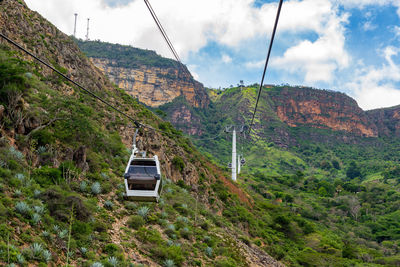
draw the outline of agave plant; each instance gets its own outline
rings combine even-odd
[[[174,245],[174,241],[169,239],[168,241],[167,239],[167,245],[169,246],[173,246]]]
[[[108,209],[112,209],[114,205],[114,203],[112,201],[109,200],[105,201],[104,206],[104,207]]]
[[[17,263],[21,265],[23,265],[25,263],[25,259],[23,255],[21,254],[17,254],[16,259],[17,259]]]
[[[43,251],[43,246],[39,243],[33,243],[30,248],[31,250],[31,251],[33,258],[37,258],[36,259],[40,257]]]
[[[211,256],[212,258],[213,250],[211,247],[207,247],[205,251],[205,252],[210,258]]]
[[[25,175],[22,173],[17,173],[15,176],[19,181],[23,182],[25,178]]]
[[[173,189],[168,187],[168,189],[167,187],[165,191],[167,192],[165,193],[172,193],[173,191]]]
[[[22,201],[21,201],[16,204],[15,208],[17,212],[23,215],[27,215],[29,214],[31,210],[28,204]]]
[[[34,197],[37,198],[40,196],[41,192],[40,190],[36,189],[34,191]]]
[[[48,149],[44,146],[39,146],[37,150],[36,151],[39,155],[44,154],[47,150]]]
[[[53,225],[53,227],[52,227],[54,232],[56,233],[60,231],[60,227],[57,225]]]
[[[87,188],[87,182],[86,181],[82,181],[80,184],[80,191],[82,192],[86,192]]]
[[[38,214],[43,214],[45,212],[45,208],[42,206],[37,206],[39,205],[33,207],[34,211]]]
[[[101,186],[99,182],[96,182],[92,184],[91,189],[92,194],[97,195],[101,193]]]
[[[81,247],[80,250],[81,253],[84,257],[88,251],[89,250],[85,247]]]
[[[108,258],[108,262],[111,266],[115,267],[119,265],[118,259],[114,257],[110,257]]]
[[[189,223],[189,219],[187,217],[179,216],[177,219],[178,222],[181,222],[186,224]]]
[[[50,239],[51,236],[49,232],[47,231],[42,231],[42,237],[45,239]]]
[[[23,153],[17,150],[13,147],[10,147],[9,150],[9,154],[16,159],[21,160],[23,160],[24,156]]]
[[[46,250],[44,250],[43,253],[43,259],[46,263],[47,262],[51,261],[52,257],[52,255],[50,251]]]
[[[148,208],[150,207],[144,206],[140,208],[137,213],[138,213],[138,215],[145,219],[146,219],[146,218],[148,214],[150,209]]]
[[[104,180],[108,180],[109,179],[109,175],[107,173],[103,172],[100,174],[101,176]]]
[[[22,195],[22,191],[18,189],[14,191],[14,196],[16,197],[20,197]]]
[[[99,262],[96,262],[92,264],[91,267],[103,267],[103,264]]]
[[[68,230],[65,229],[58,232],[58,237],[62,239],[66,238],[68,235]]]
[[[175,267],[175,264],[173,260],[169,259],[168,259],[164,261],[163,264],[165,267]]]
[[[36,225],[40,223],[41,221],[41,215],[37,213],[34,213],[32,216],[32,220],[34,225]]]
[[[169,224],[167,227],[167,229],[171,231],[175,231],[176,228],[175,227],[173,224]]]
[[[2,160],[0,160],[0,167],[4,168],[5,167],[7,166],[7,163]]]

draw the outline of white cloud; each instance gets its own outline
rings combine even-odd
[[[396,37],[400,37],[400,27],[398,26],[394,26],[393,30],[395,34]]]
[[[187,65],[187,67],[195,80],[199,80],[200,78],[200,77],[196,71],[196,70],[198,66],[196,65]]]
[[[264,4],[259,8],[254,7],[254,0],[168,0],[151,0],[152,5],[159,18],[181,58],[185,59],[189,52],[196,52],[210,42],[215,42],[233,48],[240,46],[243,41],[262,36],[269,36],[273,26],[277,6],[277,2]],[[26,0],[28,6],[39,12],[66,33],[73,34],[73,13],[78,13],[78,37],[84,38],[86,31],[86,18],[91,17],[90,38],[136,46],[155,50],[165,56],[171,57],[171,54],[156,27],[143,1],[137,0],[128,3],[124,1],[124,6],[119,5],[111,7],[107,5],[101,0]],[[299,33],[312,31],[322,32],[325,19],[324,15],[329,14],[331,7],[326,4],[329,0],[290,0],[285,1],[279,24],[279,35],[285,32]]]
[[[362,9],[368,6],[387,6],[392,5],[398,8],[396,13],[400,16],[400,1],[398,0],[331,0],[332,3],[344,6],[346,8],[355,8]]]
[[[376,29],[377,27],[378,26],[374,24],[370,21],[366,21],[366,23],[365,21],[362,27],[364,31],[371,31]]]
[[[222,62],[228,64],[232,62],[232,58],[228,55],[227,54],[223,54],[221,60]]]
[[[356,77],[353,81],[346,84],[345,87],[352,91],[352,94],[363,109],[369,109],[399,105],[400,103],[400,90],[396,87],[396,83],[400,82],[400,64],[396,64],[392,58],[400,54],[400,48],[397,48],[389,46],[382,51],[382,55],[386,61],[381,67],[362,67],[355,73],[354,77]]]
[[[345,49],[345,38],[344,34],[345,30],[343,24],[347,23],[348,13],[338,16],[336,11],[329,1],[318,1],[321,8],[321,18],[316,28],[319,37],[313,42],[309,40],[303,40],[294,45],[286,50],[282,57],[276,58],[272,61],[272,65],[278,68],[286,70],[293,73],[303,72],[305,76],[305,83],[314,83],[319,81],[328,82],[332,82],[334,71],[345,68],[349,65],[350,58]]]
[[[260,60],[262,61],[250,61],[245,63],[245,67],[249,69],[258,69],[262,68],[265,64],[265,60]]]

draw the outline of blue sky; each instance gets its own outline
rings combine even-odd
[[[340,91],[354,97],[363,109],[400,105],[400,0],[289,0],[284,2],[269,68],[265,83],[303,85]],[[275,16],[278,0],[150,0],[163,25],[180,56],[196,78],[206,86],[217,88],[235,85],[242,79],[247,84],[259,83]],[[73,32],[73,13],[78,13],[78,37],[85,38],[86,17],[91,17],[91,27],[90,38],[155,50],[163,56],[172,57],[149,14],[142,0],[72,0],[68,1],[56,0],[26,0],[28,6],[36,10],[69,35]]]

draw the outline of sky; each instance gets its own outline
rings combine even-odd
[[[344,92],[355,99],[363,110],[400,105],[400,0],[284,0],[279,23],[264,84],[280,84],[301,85]],[[246,85],[260,83],[278,4],[277,0],[149,0],[152,6],[184,64],[188,67],[194,77],[208,87],[223,88],[238,84],[241,79]],[[136,47],[154,50],[164,57],[173,57],[157,28],[143,0],[25,0],[28,6],[42,15],[68,35],[72,35],[74,27],[74,13],[78,13],[77,30],[77,37],[85,39],[87,18],[90,18],[90,39],[130,45]]]

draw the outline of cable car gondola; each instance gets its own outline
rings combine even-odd
[[[244,158],[243,157],[240,161],[241,166],[245,165],[246,162]]]
[[[157,155],[151,158],[146,157],[146,152],[142,152],[137,149],[135,143],[137,132],[136,130],[134,138],[132,153],[128,162],[125,172],[124,176],[124,180],[126,192],[126,197],[133,200],[142,201],[158,202],[161,192],[162,182],[160,168],[160,164]]]

